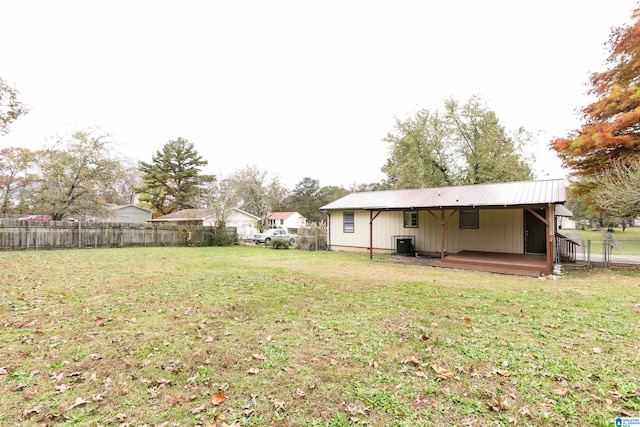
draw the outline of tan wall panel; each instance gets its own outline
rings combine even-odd
[[[459,228],[459,212],[452,214],[445,227],[445,247],[448,253],[455,253],[465,250],[485,251],[509,253],[523,253],[524,239],[523,209],[486,209],[479,212],[480,228],[472,230]],[[440,223],[441,211],[433,211],[437,218],[425,211],[418,211],[418,228],[404,228],[402,211],[381,211],[373,222],[373,248],[395,250],[394,236],[412,236],[416,250],[420,252],[440,253],[441,231]],[[343,233],[343,211],[336,211],[331,213],[330,241],[332,246],[339,246],[369,248],[369,229],[370,213],[366,211],[354,211],[355,233]],[[446,218],[452,211],[445,211]]]

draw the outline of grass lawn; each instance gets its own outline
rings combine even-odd
[[[230,248],[149,248],[0,252],[0,425],[259,426],[304,426],[569,425],[612,426],[615,416],[640,416],[640,272],[627,270],[573,270],[557,281],[441,269],[402,262],[381,255],[370,261],[366,254],[297,251],[238,246]]]
[[[585,241],[591,240],[592,244],[600,244],[607,238],[606,235],[610,235],[617,241],[612,254],[623,255],[640,255],[640,227],[627,227],[623,233],[622,228],[614,228],[614,233],[605,233],[604,237],[599,231],[585,230],[574,230],[570,229],[558,231],[562,234],[569,234],[577,236]]]

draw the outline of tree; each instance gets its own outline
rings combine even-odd
[[[117,163],[116,168],[113,172],[113,176],[114,180],[111,186],[105,189],[101,196],[105,203],[109,204],[124,205],[134,204],[136,201],[136,188],[141,184],[141,175],[137,165],[128,160],[123,160]]]
[[[532,170],[521,154],[523,146],[528,139],[528,135],[524,129],[519,129],[515,136],[508,136],[504,128],[499,123],[495,113],[485,108],[477,97],[472,97],[466,104],[461,105],[456,101],[451,99],[445,102],[446,116],[451,125],[453,131],[450,135],[462,158],[461,181],[466,184],[473,184],[527,180],[532,178]]]
[[[333,201],[349,193],[348,191],[341,187],[331,186],[320,187],[319,180],[307,177],[298,183],[289,196],[285,200],[284,210],[289,211],[296,211],[308,219],[308,223],[319,223],[325,219],[325,215],[320,211],[320,207]]]
[[[35,159],[35,153],[28,149],[24,148],[11,147],[0,150],[0,214],[5,215],[11,212],[16,212],[20,206],[21,192],[35,182],[36,175],[34,175],[32,169]]]
[[[479,97],[473,97],[463,105],[452,99],[445,101],[443,114],[438,110],[431,111],[426,109],[421,110],[404,121],[396,120],[395,130],[389,133],[385,139],[390,145],[390,157],[381,170],[389,177],[382,187],[393,189],[429,187],[527,180],[532,178],[531,168],[521,153],[523,146],[530,139],[527,133],[521,129],[514,135],[509,135],[499,122],[494,112],[485,107]]]
[[[610,67],[607,71],[593,73],[590,78],[590,94],[596,97],[595,101],[582,109],[584,123],[582,128],[573,132],[565,138],[558,138],[551,142],[551,147],[557,151],[564,165],[572,170],[574,175],[579,177],[592,176],[612,166],[614,162],[633,163],[640,158],[640,85],[640,54],[640,8],[633,11],[632,16],[636,21],[633,25],[613,29],[608,42],[610,51],[607,62]]]
[[[17,99],[19,92],[13,87],[7,83],[4,79],[0,78],[0,136],[8,134],[10,125],[19,117],[28,113],[29,109]]]
[[[163,146],[162,150],[153,155],[151,163],[139,161],[139,168],[142,174],[143,185],[136,190],[140,195],[140,201],[148,203],[156,215],[165,215],[177,210],[195,208],[197,204],[195,198],[199,194],[198,189],[208,178],[201,173],[201,168],[209,163],[196,152],[193,144],[182,138],[172,140]]]
[[[60,220],[69,215],[101,215],[103,211],[101,194],[114,183],[114,172],[118,167],[118,163],[111,152],[108,140],[109,135],[97,135],[90,131],[79,131],[68,137],[61,138],[51,147],[38,153],[37,162],[39,170],[39,178],[36,192],[33,199],[34,205],[38,207],[42,213],[47,213],[55,220]]]
[[[247,212],[260,217],[262,226],[268,214],[280,207],[287,194],[286,188],[282,185],[277,177],[269,177],[267,171],[262,171],[254,165],[238,170],[228,179],[223,182],[223,191],[230,202]]]
[[[612,162],[609,167],[601,172],[597,176],[597,184],[593,192],[593,199],[599,208],[610,217],[622,219],[624,224],[624,219],[640,216],[640,161],[628,162],[618,160]]]
[[[306,177],[302,181],[298,182],[289,196],[285,201],[285,209],[288,211],[295,211],[299,213],[310,221],[313,222],[318,220],[319,208],[321,206],[319,198],[320,189],[319,180]]]
[[[390,145],[390,157],[381,170],[389,177],[387,181],[391,188],[399,189],[453,185],[457,179],[453,167],[454,163],[452,150],[446,148],[449,143],[447,124],[445,120],[437,110],[433,112],[424,109],[417,112],[414,117],[410,117],[403,121],[396,119],[395,130],[388,133],[384,140]]]

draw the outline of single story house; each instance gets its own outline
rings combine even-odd
[[[88,216],[79,218],[74,216],[74,219],[79,219],[82,221],[107,222],[130,223],[145,223],[152,218],[152,211],[148,209],[130,204],[126,205],[108,204],[104,206],[106,214],[100,217]]]
[[[438,266],[534,276],[552,274],[555,257],[556,207],[566,203],[566,189],[563,180],[529,181],[401,190],[352,193],[320,208],[328,214],[328,245],[331,250],[369,251],[371,258],[374,253],[394,253],[410,255],[427,255],[440,257],[433,264]]]
[[[188,223],[205,226],[215,226],[217,221],[216,211],[213,209],[186,209],[175,212],[149,220],[152,222]],[[258,231],[256,227],[259,217],[236,208],[231,208],[225,211],[225,221],[227,227],[235,227],[237,234],[240,239],[251,239]]]
[[[267,215],[266,220],[266,225],[270,228],[290,229],[294,229],[303,228],[307,226],[307,218],[303,216],[297,212],[274,212]]]

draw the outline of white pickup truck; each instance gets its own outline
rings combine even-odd
[[[298,236],[295,234],[291,234],[286,231],[288,230],[280,229],[269,229],[262,233],[255,234],[253,239],[255,244],[266,243],[264,244],[269,245],[273,239],[279,238],[288,241],[289,245],[294,245],[296,240]]]

